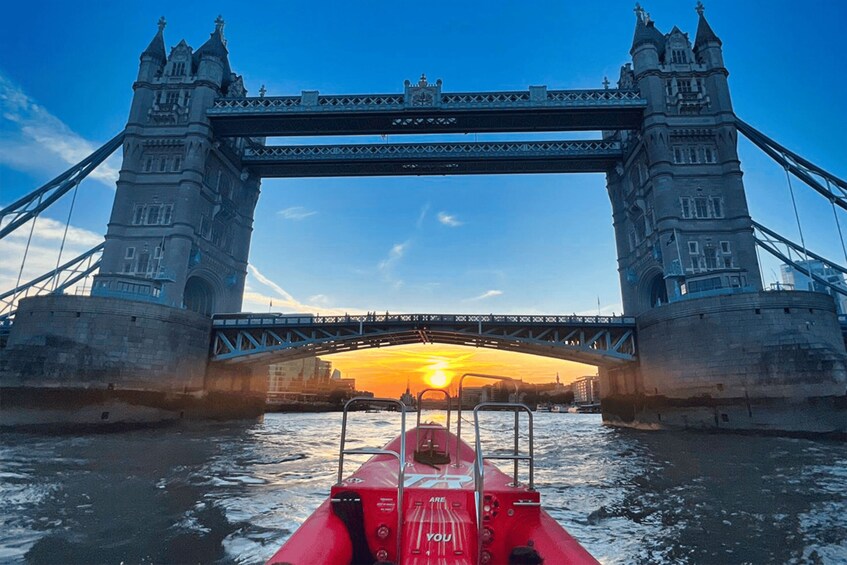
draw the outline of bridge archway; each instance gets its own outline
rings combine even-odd
[[[205,279],[197,275],[192,275],[187,279],[183,296],[183,307],[189,310],[205,315],[209,316],[215,311],[215,290],[211,283]]]

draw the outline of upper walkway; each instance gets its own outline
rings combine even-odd
[[[216,133],[223,136],[292,136],[496,132],[573,131],[639,129],[646,102],[636,90],[607,89],[587,90],[549,90],[544,86],[531,87],[524,91],[441,93],[441,80],[432,85],[424,77],[414,85],[407,81],[403,94],[322,95],[316,91],[305,91],[299,96],[220,98],[207,111]]]
[[[305,145],[247,147],[242,163],[261,177],[299,177],[413,175],[605,172],[622,160],[624,154],[618,141],[569,141],[449,143],[326,145],[317,146]]]
[[[454,314],[381,314],[330,316],[316,316],[309,314],[278,314],[240,313],[214,315],[211,360],[215,362],[273,362],[363,349],[420,343],[437,343],[504,350],[557,358],[601,366],[614,365],[636,360],[635,318],[624,316]]]

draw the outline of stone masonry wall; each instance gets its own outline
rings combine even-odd
[[[7,346],[0,355],[0,384],[4,387],[42,387],[61,386],[79,388],[113,388],[182,392],[203,391],[207,364],[211,325],[210,319],[189,311],[153,304],[98,297],[56,296],[29,297],[21,302]]]
[[[712,398],[797,398],[844,395],[847,390],[847,357],[832,299],[826,294],[784,291],[750,293],[685,300],[646,312],[638,318],[638,345],[640,388],[645,395],[661,395],[671,398],[687,398],[706,395]]]

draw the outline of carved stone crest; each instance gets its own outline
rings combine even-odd
[[[435,84],[429,84],[426,77],[423,73],[418,82],[413,85],[409,80],[405,80],[404,103],[406,107],[436,107],[440,105],[441,91],[442,80],[438,79]]]

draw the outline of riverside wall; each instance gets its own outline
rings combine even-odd
[[[684,300],[653,309],[637,317],[638,361],[624,367],[601,370],[601,390],[604,422],[614,425],[647,428],[688,428],[785,433],[847,433],[847,353],[832,298],[824,293],[778,291],[737,294]]]
[[[266,385],[249,370],[209,369],[208,355],[212,323],[209,318],[189,311],[155,304],[102,297],[50,295],[28,298],[21,301],[6,347],[0,351],[0,425],[96,425],[120,423],[148,423],[189,418],[227,418],[256,417],[263,412]]]

